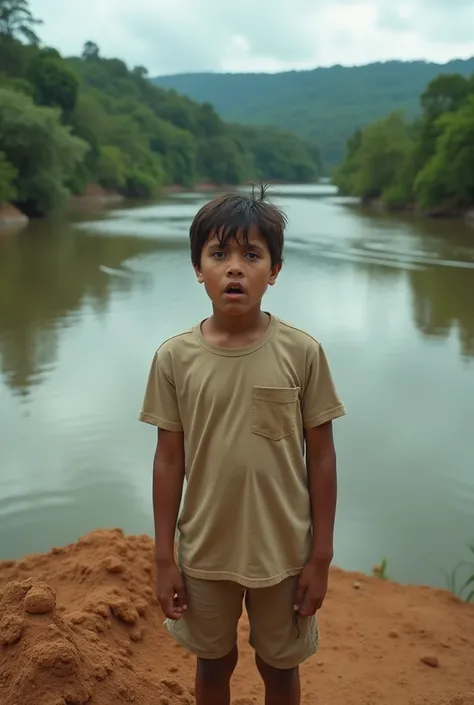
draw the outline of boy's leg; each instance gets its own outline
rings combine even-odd
[[[196,705],[230,705],[230,680],[237,663],[237,628],[242,609],[244,590],[239,584],[228,581],[210,581],[192,578],[184,575],[188,601],[188,607],[183,617],[178,621],[166,620],[165,624],[170,632],[180,644],[197,657],[196,680],[195,687]]]
[[[265,684],[266,698],[266,705],[300,705],[301,695],[299,672],[299,665],[315,653],[317,649],[318,639],[316,617],[300,618],[294,611],[294,601],[299,577],[291,577],[272,587],[251,589],[247,592],[246,601],[251,630],[250,643],[256,651],[256,664]]]
[[[265,686],[265,705],[300,705],[301,701],[301,692],[299,670],[298,666],[287,669],[277,669],[267,664],[256,654],[256,664]]]
[[[230,692],[230,680],[237,664],[238,656],[237,646],[234,646],[231,652],[222,658],[216,659],[204,659],[198,658],[196,671],[195,686],[195,691],[196,705],[230,705],[231,701]]]

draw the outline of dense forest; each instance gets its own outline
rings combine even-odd
[[[421,113],[419,118],[410,121],[400,111],[394,112],[363,129],[355,132],[348,142],[345,160],[334,174],[334,182],[343,193],[360,197],[365,200],[380,200],[389,207],[396,208],[414,207],[434,215],[458,214],[474,206],[474,73],[469,79],[459,74],[446,75],[442,74],[430,82],[421,97]]]
[[[42,23],[32,15],[27,0],[0,0],[0,202],[11,201],[28,215],[44,215],[63,205],[71,194],[82,194],[89,183],[96,183],[129,197],[152,197],[165,185],[191,186],[198,181],[210,181],[216,184],[237,184],[247,180],[313,182],[319,174],[319,153],[317,148],[292,134],[224,123],[209,103],[197,103],[173,91],[157,87],[148,78],[147,70],[139,65],[130,70],[122,60],[102,57],[96,44],[87,41],[80,57],[63,57],[53,48],[42,46],[37,33]]]
[[[474,72],[474,58],[465,61],[457,60],[443,65],[421,61],[404,62],[392,61],[353,67],[336,66],[305,71],[292,71],[274,74],[185,74],[153,78],[156,84],[166,88],[172,88],[195,100],[209,102],[224,119],[259,125],[271,125],[280,129],[289,130],[319,146],[326,174],[342,161],[346,142],[353,132],[398,109],[402,109],[410,120],[419,114],[419,97],[428,83],[441,73],[458,73],[467,76]]]

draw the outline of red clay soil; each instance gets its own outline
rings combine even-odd
[[[17,561],[0,562],[0,705],[102,705],[190,705],[194,703],[193,690],[194,659],[173,642],[162,625],[163,618],[154,594],[153,542],[148,536],[126,536],[119,530],[93,532],[71,545]],[[474,705],[474,609],[446,592],[423,587],[409,587],[333,568],[327,601],[320,613],[321,644],[319,653],[302,668],[303,702],[307,705],[439,705]],[[243,618],[239,635],[240,661],[233,679],[233,705],[263,704],[263,688],[255,670],[252,651],[246,642],[249,624]]]
[[[28,222],[28,218],[20,211],[14,206],[8,203],[0,203],[0,228],[6,228],[12,226],[24,225]]]
[[[118,204],[125,200],[123,196],[115,192],[107,190],[98,184],[89,183],[86,187],[84,193],[80,195],[74,195],[70,197],[68,207],[74,210],[78,208],[82,210],[87,209],[99,209],[104,206],[113,206]]]

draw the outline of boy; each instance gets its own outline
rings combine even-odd
[[[212,315],[198,325],[162,343],[153,358],[140,420],[159,427],[153,474],[153,493],[158,593],[168,629],[177,641],[197,657],[195,692],[197,705],[230,705],[230,679],[237,663],[237,628],[244,600],[250,621],[250,642],[256,652],[256,664],[265,685],[266,705],[300,705],[299,665],[316,651],[318,634],[315,614],[324,600],[333,553],[333,531],[336,503],[336,463],[331,422],[346,413],[334,387],[324,350],[314,338],[260,309],[266,287],[274,285],[281,269],[286,216],[267,200],[264,187],[257,195],[224,195],[213,200],[198,211],[190,229],[191,258],[198,282],[203,284],[212,303]],[[178,560],[174,558],[175,533],[185,476],[188,483],[179,522]]]

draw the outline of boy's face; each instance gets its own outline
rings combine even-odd
[[[272,265],[270,253],[266,244],[257,229],[250,229],[247,244],[238,239],[229,239],[225,246],[219,244],[216,234],[212,236],[202,250],[200,265],[194,268],[199,282],[205,285],[206,291],[214,306],[229,315],[241,315],[250,310],[259,304],[268,286],[274,284],[282,265]]]

